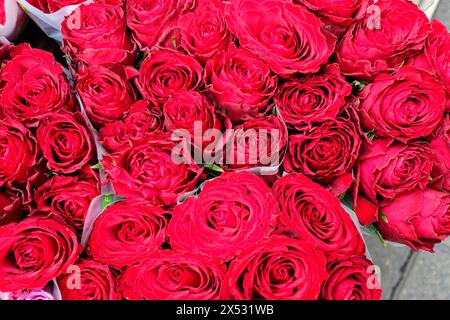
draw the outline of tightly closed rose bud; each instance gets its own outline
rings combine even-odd
[[[43,216],[36,216],[34,217],[29,217],[19,223],[12,223],[0,228],[0,291],[16,291],[26,289],[40,288],[44,286],[51,280],[55,278],[66,270],[68,266],[75,262],[81,249],[78,243],[75,232],[61,221],[56,219]]]
[[[397,143],[389,139],[377,138],[370,142],[366,142],[358,162],[358,175],[359,187],[368,199],[375,203],[380,200],[387,199],[393,199],[400,193],[405,192],[409,192],[417,188],[423,189],[428,185],[435,160],[431,150],[425,142],[416,141],[408,144]]]
[[[124,201],[108,206],[106,209],[95,222],[90,238],[88,246],[88,252],[95,260],[119,269],[126,266],[132,265],[140,261],[149,254],[158,250],[165,240],[166,234],[166,229],[170,216],[170,212],[164,210],[159,207],[152,206],[145,203],[135,203],[131,201]]]
[[[222,293],[223,299],[247,300],[314,300],[318,298],[322,284],[326,278],[326,259],[322,252],[315,246],[307,241],[293,239],[286,237],[272,237],[259,244],[246,248],[231,264],[225,278]]]
[[[336,39],[323,28],[322,22],[315,16],[302,6],[281,0],[236,0],[231,2],[227,10],[226,20],[231,31],[238,39],[241,46],[249,50],[266,62],[275,73],[284,76],[291,76],[297,73],[313,73],[319,71],[321,65],[326,63],[333,52]]]
[[[0,115],[20,120],[26,127],[34,127],[38,125],[39,121],[61,110],[73,110],[73,101],[69,85],[64,76],[64,71],[61,65],[55,62],[54,58],[50,53],[37,49],[33,49],[27,44],[21,44],[13,49],[11,53],[11,60],[6,63],[1,72],[2,88],[0,100]]]
[[[384,239],[406,244],[414,250],[424,250],[432,252],[435,244],[439,243],[450,236],[450,196],[448,192],[442,192],[431,189],[426,189],[422,191],[418,190],[397,196],[392,202],[381,208],[381,212],[386,216],[387,220],[380,220],[377,227]]]
[[[61,294],[63,300],[119,300],[120,296],[117,292],[116,275],[112,272],[108,266],[88,259],[84,259],[69,267],[69,269],[58,278],[58,284]],[[77,279],[73,273],[78,271],[80,272]]]
[[[216,300],[220,298],[220,292],[225,271],[226,271],[226,266],[201,255],[187,252],[185,253],[178,253],[167,250],[163,250],[150,255],[144,260],[136,265],[126,268],[122,275],[119,285],[119,289],[123,297],[128,300]]]
[[[430,142],[430,147],[436,157],[436,166],[433,171],[432,176],[432,181],[433,187],[438,188],[439,190],[443,189],[450,193],[450,115],[447,115],[442,126],[437,130],[435,134],[432,138]]]
[[[105,157],[102,163],[108,178],[112,183],[115,191],[120,196],[139,200],[146,199],[154,204],[166,206],[172,206],[176,204],[179,196],[187,192],[194,190],[202,174],[203,170],[192,161],[188,164],[186,163],[176,164],[172,157],[172,151],[176,148],[176,144],[170,140],[170,136],[165,134],[147,141],[146,144],[130,147],[115,155]]]
[[[37,211],[44,213],[57,215],[64,219],[68,224],[74,227],[80,232],[83,228],[84,222],[91,202],[95,197],[99,195],[99,188],[98,183],[94,177],[90,179],[83,179],[82,177],[54,176],[36,190],[34,196],[37,206]]]
[[[378,280],[379,275],[375,274],[376,270],[372,262],[363,257],[354,256],[330,262],[327,267],[328,277],[322,288],[321,298],[325,300],[380,300],[382,294],[381,285]]]
[[[95,147],[92,135],[88,130],[88,126],[81,113],[76,113],[72,114],[66,113],[61,113],[53,115],[44,122],[37,130],[37,137],[38,143],[47,162],[48,169],[58,173],[67,174],[75,172],[90,164],[93,159]]]
[[[297,173],[291,173],[276,181],[272,188],[273,193],[279,204],[281,212],[279,219],[279,224],[282,228],[293,229],[299,238],[310,241],[326,253],[328,259],[332,259],[354,255],[364,255],[365,247],[363,240],[351,218],[342,207],[338,199],[321,186],[313,182],[307,178]]]
[[[213,95],[219,106],[233,121],[245,120],[251,116],[256,117],[264,115],[272,106],[271,101],[277,86],[277,77],[271,74],[269,67],[255,55],[244,49],[230,47],[229,51],[225,52],[221,55],[217,55],[208,61],[205,68],[207,91]]]
[[[375,130],[374,132],[376,136],[385,137],[391,137],[401,141],[405,142],[431,134],[440,123],[444,114],[446,101],[446,94],[441,83],[428,73],[411,67],[403,67],[395,74],[383,74],[376,77],[374,81],[365,87],[361,94],[362,101],[361,108],[361,112],[363,128],[367,131]]]
[[[277,216],[279,212],[276,202],[269,189],[261,178],[253,174],[247,173],[225,173],[216,179],[206,182],[198,197],[191,197],[181,204],[174,208],[173,216],[168,229],[171,246],[176,250],[195,252],[209,256],[223,261],[227,261],[233,258],[246,247],[262,240],[268,236],[275,226]]]
[[[114,121],[123,119],[124,115],[129,111],[130,107],[136,100],[136,95],[127,77],[125,68],[120,66],[113,69],[109,69],[102,67],[94,67],[80,68],[76,88],[83,102],[87,114],[96,127],[101,127]]]
[[[159,103],[164,103],[174,93],[184,90],[193,90],[197,89],[202,85],[203,77],[203,71],[201,66],[195,59],[180,52],[176,52],[167,50],[158,50],[148,55],[142,64],[140,69],[139,80],[140,88],[144,97],[151,100],[155,100]]]
[[[339,67],[335,64],[324,66],[320,74],[311,75],[297,80],[286,81],[278,90],[275,99],[276,104],[280,113],[287,124],[291,128],[300,130],[306,126],[315,123],[320,123],[327,120],[334,120],[346,102],[346,98],[350,96],[352,92],[352,86],[347,83],[345,79],[340,73]]]
[[[61,30],[63,38],[63,50],[73,61],[89,65],[111,66],[119,64],[126,65],[130,65],[134,63],[136,56],[135,48],[130,39],[126,29],[125,15],[124,10],[121,5],[104,3],[102,1],[88,4],[83,4],[66,17],[61,26]]]
[[[370,79],[381,72],[395,70],[407,58],[412,56],[421,50],[430,31],[429,22],[423,11],[410,1],[398,0],[380,0],[375,4],[371,4],[367,9],[364,18],[348,30],[338,45],[337,50],[337,60],[344,74],[362,79]]]
[[[52,13],[56,12],[65,7],[73,5],[79,4],[86,1],[87,0],[27,0],[27,2],[45,13]]]

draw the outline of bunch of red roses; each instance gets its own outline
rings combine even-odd
[[[22,45],[7,53],[1,76],[1,117],[5,124],[18,119],[17,128],[27,130],[31,143],[18,149],[16,139],[4,148],[23,168],[5,162],[4,186],[8,217],[13,208],[23,215],[0,230],[0,291],[32,290],[56,278],[64,299],[380,299],[381,291],[376,273],[358,229],[338,199],[351,201],[361,223],[386,239],[428,251],[450,235],[449,138],[450,34],[438,20],[430,23],[424,13],[409,0],[229,0],[99,0],[82,4],[61,22],[62,48],[67,57],[81,106],[94,128],[93,139],[76,107],[60,65],[44,66],[36,62],[41,53],[23,54],[34,50]],[[95,139],[102,152],[97,167],[106,175],[103,184],[111,183],[117,198],[100,215],[87,210],[98,189],[91,168]],[[27,1],[47,14],[85,1]],[[46,165],[52,176],[46,183],[34,172]],[[265,167],[273,175],[260,177],[251,172],[264,172]],[[81,237],[88,239],[85,251],[78,243]],[[20,201],[12,196],[17,189],[24,193]],[[96,191],[87,195],[87,179]],[[68,226],[55,224],[59,217],[64,218]],[[14,60],[23,66],[10,67]],[[181,148],[177,138],[185,138]]]

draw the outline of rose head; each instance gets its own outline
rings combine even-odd
[[[206,182],[198,197],[191,197],[181,204],[174,208],[173,216],[168,229],[171,247],[175,250],[195,252],[223,261],[227,261],[233,258],[246,247],[262,240],[273,230],[279,212],[275,201],[269,189],[261,178],[251,173],[226,173],[215,179]]]
[[[432,138],[430,142],[430,147],[436,157],[436,166],[433,171],[432,176],[433,180],[432,181],[434,187],[440,190],[445,190],[450,193],[450,117],[448,114],[445,118],[443,126],[438,129],[435,134]]]
[[[231,31],[238,39],[241,46],[249,50],[266,62],[274,72],[280,75],[289,77],[297,73],[313,73],[319,71],[321,65],[326,63],[335,48],[335,38],[324,29],[321,21],[304,7],[281,0],[235,0],[227,7],[226,21]]]
[[[200,255],[191,253],[179,253],[167,250],[162,250],[150,255],[143,261],[133,266],[126,268],[121,277],[119,285],[119,289],[123,297],[128,300],[215,300],[220,298],[220,292],[226,266],[215,261]]]
[[[52,13],[56,12],[65,7],[73,5],[79,4],[86,1],[87,0],[27,0],[27,2],[45,13]]]
[[[384,239],[402,243],[407,245],[416,251],[420,249],[432,252],[435,244],[439,243],[450,236],[450,196],[448,192],[442,192],[431,189],[426,189],[422,191],[418,190],[402,194],[396,197],[392,202],[381,208],[382,213],[387,217],[386,221],[380,220],[377,227]]]

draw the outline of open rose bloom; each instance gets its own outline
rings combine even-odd
[[[49,36],[59,41],[61,51],[45,52],[27,44],[3,45],[0,50],[0,298],[12,300],[64,299],[77,300],[379,300],[383,296],[379,271],[366,248],[360,225],[384,240],[428,251],[450,236],[450,32],[438,21],[429,22],[427,15],[409,0],[18,0],[36,24]],[[0,24],[11,15],[0,12]]]

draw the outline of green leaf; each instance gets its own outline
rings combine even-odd
[[[207,167],[207,168],[212,171],[217,172],[223,173],[224,171],[225,170],[216,164],[209,164],[205,166]]]
[[[350,84],[359,91],[362,91],[365,87],[367,84],[366,82],[357,80],[355,80]]]
[[[45,176],[48,178],[52,177],[52,176],[56,174],[52,171],[49,171],[45,173]]]
[[[102,163],[98,163],[96,164],[92,166],[91,165],[91,169],[95,170],[99,170],[103,168],[101,164]]]
[[[348,192],[345,192],[340,195],[338,196],[340,197],[338,197],[341,202],[345,197],[347,193]]]
[[[113,200],[113,194],[105,194],[107,195],[103,195],[102,200],[102,208],[104,209],[110,205],[112,204]]]
[[[383,237],[374,224],[370,224],[372,225],[369,225],[362,228],[364,229],[370,233],[371,233],[377,236],[380,241],[385,248],[388,247],[388,243],[385,241]]]
[[[176,40],[173,36],[172,38],[172,42],[174,49],[177,49],[177,45]]]
[[[272,109],[272,114],[276,116],[278,115],[278,111],[276,106],[275,105]]]
[[[386,216],[380,209],[379,214],[380,219],[387,223],[389,223],[387,216]]]
[[[429,176],[428,179],[429,182],[432,182],[433,181],[433,177],[431,176]]]
[[[370,233],[371,233],[375,234],[377,231],[377,229],[374,224],[369,224],[371,225],[368,225],[364,227],[363,228]]]
[[[372,131],[366,133],[367,138],[371,141],[377,136],[375,134],[376,130],[375,129],[371,130]]]

